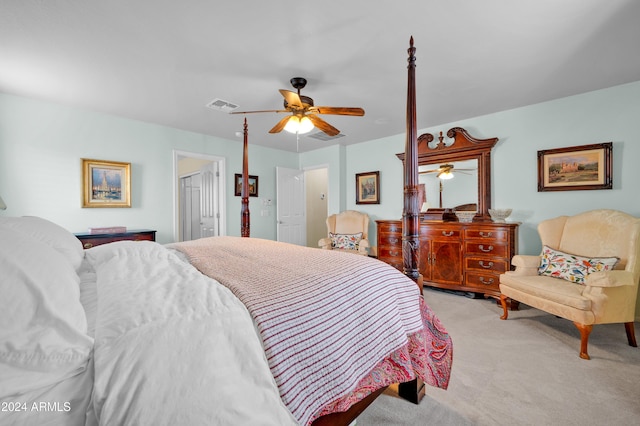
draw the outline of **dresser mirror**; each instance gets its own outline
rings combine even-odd
[[[473,221],[491,221],[488,211],[491,207],[491,151],[499,138],[477,139],[468,134],[464,128],[454,127],[447,132],[446,136],[441,133],[437,138],[429,132],[418,136],[418,151],[419,183],[425,185],[425,196],[429,209],[424,213],[424,217],[430,219],[457,220],[453,213],[453,209],[465,205],[460,209],[478,211]],[[454,178],[445,180],[438,179],[438,174],[450,168]],[[404,152],[396,155],[404,162]],[[442,183],[442,192],[440,192],[440,183]],[[440,204],[440,195],[442,195],[442,204]]]
[[[471,160],[457,161],[445,164],[427,164],[419,166],[419,183],[424,185],[425,192],[424,203],[420,211],[424,211],[428,208],[453,208],[457,206],[464,205],[477,204],[478,196],[478,162],[476,158]],[[450,168],[447,166],[451,166],[450,171],[451,179],[443,179],[437,175],[445,172]]]

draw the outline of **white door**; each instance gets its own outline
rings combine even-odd
[[[211,162],[200,169],[200,180],[201,184],[200,199],[200,237],[218,236],[220,228],[219,219],[220,221],[220,210],[218,176],[219,178],[218,166],[218,162]]]
[[[280,241],[305,246],[306,242],[305,196],[304,171],[301,170],[276,167],[277,179],[277,240]]]

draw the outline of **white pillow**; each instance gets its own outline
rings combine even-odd
[[[73,267],[63,255],[47,245],[29,236],[10,228],[0,226],[0,375],[0,400],[8,396],[23,393],[59,382],[82,371],[86,368],[94,340],[86,334],[87,328],[86,318],[79,297],[79,278]]]
[[[33,216],[25,216],[23,217],[0,217],[0,226],[5,226],[32,237],[51,247],[66,257],[76,270],[79,268],[84,256],[84,252],[82,244],[78,238],[64,228],[56,224],[45,219]]]

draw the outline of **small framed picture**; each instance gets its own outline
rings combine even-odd
[[[248,180],[249,196],[254,197],[258,197],[258,176],[253,175],[249,175]],[[242,186],[242,174],[235,174],[235,196],[241,196]]]
[[[612,142],[538,151],[538,192],[549,191],[589,190],[602,189],[612,189]]]
[[[82,208],[105,207],[131,207],[131,200],[130,193],[131,189],[130,172],[131,164],[129,163],[86,159],[82,159],[83,193]]]
[[[356,204],[380,204],[380,192],[379,171],[371,172],[361,173],[355,174],[356,182]]]

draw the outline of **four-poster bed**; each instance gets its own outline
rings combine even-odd
[[[408,52],[408,80],[407,84],[406,129],[404,173],[404,196],[402,245],[403,261],[403,271],[405,275],[415,281],[421,292],[422,286],[422,276],[418,270],[419,254],[419,237],[420,205],[418,178],[418,145],[416,115],[415,58],[415,50],[413,37],[411,37]],[[241,227],[242,237],[250,237],[250,217],[248,203],[248,127],[246,117],[244,121],[243,141],[242,196]],[[386,386],[377,390],[351,409],[343,413],[334,413],[329,417],[319,419],[313,424],[348,424],[384,390]],[[424,383],[419,377],[408,382],[399,383],[398,394],[403,398],[418,404],[425,394]]]
[[[404,393],[417,403],[417,381],[443,388],[448,386],[452,356],[451,338],[422,298],[416,273],[414,234],[403,240],[408,251],[406,274],[376,259],[249,237],[247,123],[244,128],[241,237],[213,237],[166,245],[148,241],[122,241],[85,249],[75,236],[57,225],[38,217],[0,217],[0,323],[8,325],[0,329],[0,400],[13,410],[0,412],[1,424],[48,424],[87,425],[110,424],[207,424],[213,420],[219,424],[320,425],[347,425],[391,383],[407,383]],[[417,214],[415,168],[407,173],[405,215],[409,231]],[[414,110],[413,41],[410,51],[408,112]],[[415,149],[415,123],[408,122],[408,153]],[[36,400],[56,404],[54,412],[31,409]]]
[[[250,237],[250,221],[249,198],[249,191],[248,156],[248,129],[247,120],[245,117],[243,128],[243,147],[242,174],[241,197],[241,237]]]

